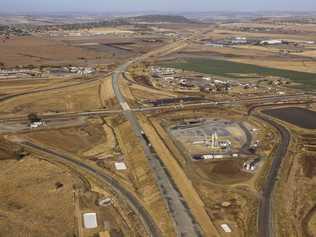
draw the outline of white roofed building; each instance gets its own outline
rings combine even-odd
[[[89,229],[97,228],[98,226],[97,221],[97,217],[96,213],[84,213],[83,216],[83,222],[84,228]]]

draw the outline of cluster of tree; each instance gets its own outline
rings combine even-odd
[[[8,26],[4,25],[0,25],[0,32],[5,32],[10,28]]]
[[[0,35],[4,35],[8,37],[8,39],[10,35],[21,36],[25,36],[30,35],[30,33],[28,29],[23,27],[24,26],[10,26],[0,25]]]

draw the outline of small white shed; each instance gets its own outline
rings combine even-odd
[[[97,228],[98,224],[97,223],[97,217],[96,213],[84,213],[83,216],[83,220],[84,228],[89,229]]]
[[[115,162],[115,166],[116,170],[120,171],[125,170],[127,170],[127,167],[125,163],[123,162]]]
[[[232,231],[232,230],[229,226],[228,224],[221,224],[221,228],[223,229],[225,233],[231,233]]]

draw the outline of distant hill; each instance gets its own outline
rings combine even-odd
[[[173,15],[145,15],[141,16],[131,17],[127,18],[135,22],[141,22],[156,23],[160,22],[165,23],[181,23],[185,24],[196,23],[198,22],[189,19],[183,16]]]

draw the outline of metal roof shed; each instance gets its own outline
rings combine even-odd
[[[97,228],[98,224],[97,226],[97,218],[96,213],[87,213],[83,214],[83,220],[84,228],[88,229]]]
[[[120,170],[126,170],[127,168],[124,162],[115,162],[115,166],[116,170],[122,171]]]

